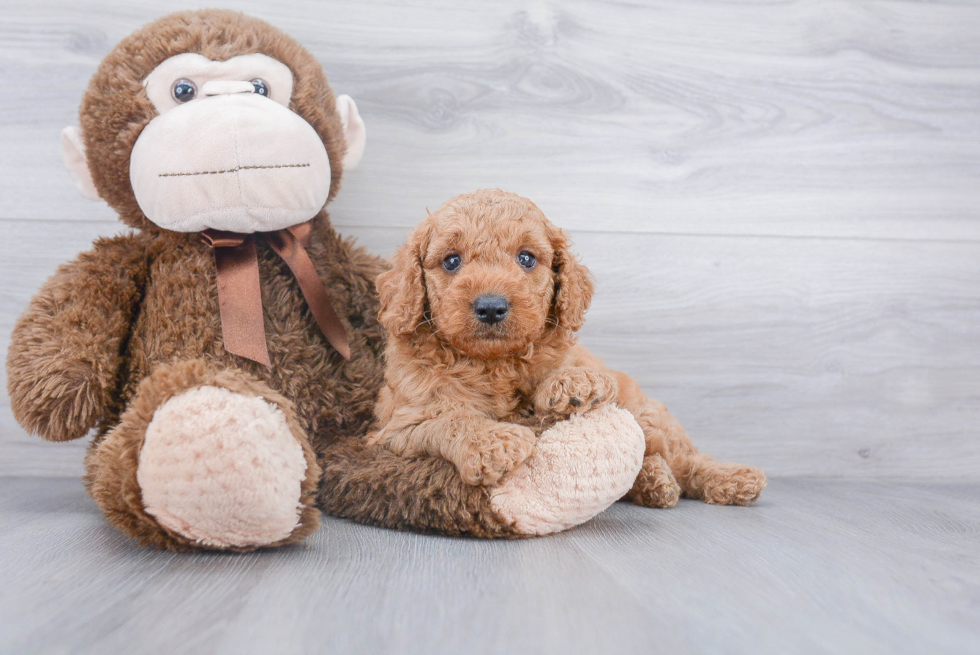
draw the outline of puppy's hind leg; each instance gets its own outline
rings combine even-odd
[[[627,497],[634,503],[642,506],[660,508],[667,508],[675,506],[681,494],[681,488],[678,484],[668,464],[661,454],[655,453],[644,456],[642,467]]]
[[[669,466],[681,489],[689,496],[710,504],[727,505],[748,505],[757,499],[766,484],[766,478],[761,469],[741,464],[718,462],[708,455],[699,453],[678,421],[669,413],[664,405],[652,399],[647,400],[635,415],[645,434],[647,445],[647,457],[660,453]]]
[[[671,507],[677,500],[671,498],[672,482],[670,474],[682,491],[690,497],[712,504],[725,505],[748,505],[758,498],[767,480],[761,469],[741,464],[718,462],[708,455],[698,452],[684,429],[661,402],[646,397],[633,379],[623,373],[615,373],[621,387],[617,403],[632,412],[644,432],[646,443],[644,466],[628,497],[636,503],[653,507]]]

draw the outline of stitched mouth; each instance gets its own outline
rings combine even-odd
[[[210,171],[167,173],[159,174],[159,177],[174,177],[224,174],[237,172],[243,170],[270,169],[295,168],[299,168],[310,167],[308,162],[303,164],[260,165],[238,166],[229,169]]]

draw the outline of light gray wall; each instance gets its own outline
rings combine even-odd
[[[466,2],[292,1],[271,3],[248,0],[226,4],[267,19],[304,43],[321,61],[336,91],[354,96],[369,127],[368,150],[360,168],[348,175],[332,211],[335,223],[379,253],[390,254],[420,216],[456,193],[493,185],[528,195],[558,224],[569,228],[599,287],[582,340],[611,364],[635,375],[649,393],[667,401],[707,452],[764,466],[771,475],[945,478],[976,477],[980,471],[980,43],[980,4],[968,2]],[[4,355],[13,322],[43,279],[97,237],[120,229],[110,209],[80,198],[60,164],[59,131],[76,120],[78,101],[99,60],[125,34],[174,8],[173,2],[49,1],[0,5],[0,198],[0,355]],[[13,421],[5,395],[0,401],[0,474],[79,474],[84,444],[47,444],[26,435]]]

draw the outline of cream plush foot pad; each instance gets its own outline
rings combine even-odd
[[[291,432],[282,411],[260,398],[241,395],[223,388],[203,386],[173,397],[157,409],[147,429],[137,472],[137,479],[146,511],[168,529],[208,546],[241,547],[271,544],[288,536],[299,522],[301,489],[307,466],[301,446]]]
[[[513,521],[518,530],[533,535],[544,535],[564,530],[587,521],[625,495],[631,488],[642,465],[645,447],[644,433],[629,411],[608,404],[581,416],[575,416],[554,426],[540,436],[535,451],[523,465],[508,475],[500,485],[491,491],[491,506],[506,520]]]

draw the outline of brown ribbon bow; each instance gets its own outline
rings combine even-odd
[[[208,229],[201,233],[203,242],[213,248],[216,262],[218,295],[224,347],[229,352],[271,367],[265,334],[255,234],[246,234]],[[310,221],[273,232],[260,233],[274,250],[285,262],[293,273],[320,329],[331,345],[346,359],[351,359],[348,335],[332,305],[328,294],[306,250],[310,244],[312,228]]]

